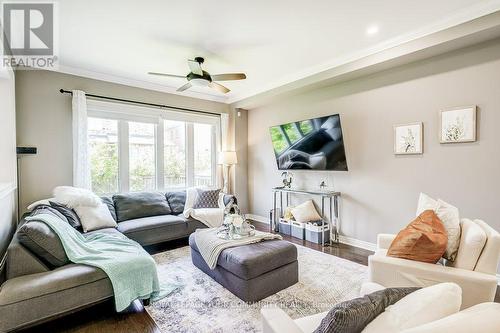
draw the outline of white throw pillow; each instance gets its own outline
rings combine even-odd
[[[78,206],[92,206],[96,207],[102,204],[102,200],[95,194],[91,191],[86,189],[73,187],[69,186],[58,186],[53,190],[53,194],[56,200],[61,203],[73,209]]]
[[[426,210],[433,210],[441,221],[447,232],[447,238],[448,238],[446,250],[443,257],[451,261],[454,261],[456,257],[460,242],[460,237],[461,233],[459,213],[458,209],[452,205],[440,199],[436,200],[423,193],[420,193],[416,217]]]
[[[420,193],[418,203],[416,214],[417,217],[426,210],[431,210],[435,211],[438,205],[438,201],[432,198],[426,194],[424,193]]]
[[[78,206],[74,208],[75,211],[79,217],[82,225],[83,231],[86,232],[106,228],[115,228],[117,225],[110,212],[106,204],[102,203],[97,206]]]
[[[459,212],[457,208],[452,205],[447,203],[440,199],[438,199],[438,205],[435,211],[436,214],[443,224],[447,232],[448,240],[446,250],[443,257],[451,261],[455,260],[460,243],[461,230],[460,223]]]
[[[384,312],[372,321],[362,332],[365,333],[393,333],[425,324],[448,316],[458,312],[460,309],[462,298],[462,290],[456,283],[441,283],[415,291],[397,302],[391,306],[387,307]]]
[[[193,207],[196,200],[198,194],[197,189],[196,187],[186,188],[186,198],[184,208],[183,214],[184,212],[185,217],[188,217],[189,216],[189,212]]]
[[[295,220],[302,223],[321,220],[322,218],[318,213],[316,209],[312,200],[308,200],[292,209],[291,212]]]
[[[487,236],[483,229],[471,220],[466,219],[462,219],[461,224],[461,237],[457,255],[454,262],[447,263],[447,265],[452,267],[470,270],[474,270],[476,264],[487,241]]]

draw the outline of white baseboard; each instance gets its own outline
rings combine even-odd
[[[371,251],[375,251],[376,249],[376,244],[374,243],[369,242],[360,240],[353,238],[341,235],[339,235],[339,242],[345,244],[364,249]]]
[[[264,217],[259,215],[251,214],[245,214],[246,218],[259,222],[267,224],[269,224],[269,218]]]

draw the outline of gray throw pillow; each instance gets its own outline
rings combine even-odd
[[[166,198],[168,202],[173,214],[179,214],[183,213],[186,199],[186,191],[180,191],[176,192],[167,192],[166,194]]]
[[[197,195],[193,208],[197,209],[200,208],[217,208],[219,207],[218,202],[219,197],[220,189],[212,190],[207,190],[197,189]]]
[[[116,211],[114,205],[113,199],[110,197],[101,197],[101,199],[103,202],[108,208],[111,214],[111,215],[115,221],[117,220]]]
[[[24,223],[17,231],[17,237],[20,243],[34,254],[47,265],[52,268],[59,267],[67,264],[70,262],[66,254],[63,246],[58,236],[48,225],[41,221],[32,220]],[[36,215],[43,214],[50,214],[59,218],[66,219],[59,212],[48,206],[40,207],[33,211],[30,216],[36,217]]]
[[[61,203],[49,201],[51,207],[56,210],[63,215],[71,226],[76,229],[80,231],[82,230],[82,227],[81,222],[78,216],[74,210]]]
[[[145,217],[171,214],[172,212],[164,194],[157,192],[133,192],[135,193],[118,194],[113,196],[114,205],[116,211],[117,221],[120,222],[133,219]]]
[[[334,306],[328,313],[314,333],[356,333],[360,332],[374,319],[385,310],[385,308],[395,303],[404,297],[421,288],[387,288],[355,299],[340,303]]]

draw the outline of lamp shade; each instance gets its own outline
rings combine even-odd
[[[219,164],[228,165],[232,165],[237,164],[237,156],[235,151],[224,151],[220,153],[219,158]]]

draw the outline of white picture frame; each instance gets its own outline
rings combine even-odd
[[[466,106],[464,107],[458,107],[446,109],[440,111],[439,142],[443,144],[452,143],[474,142],[477,140],[476,135],[476,126],[477,126],[476,122],[477,106]]]
[[[423,122],[414,122],[416,123],[401,124],[393,126],[394,134],[394,155],[410,155],[423,154]]]

